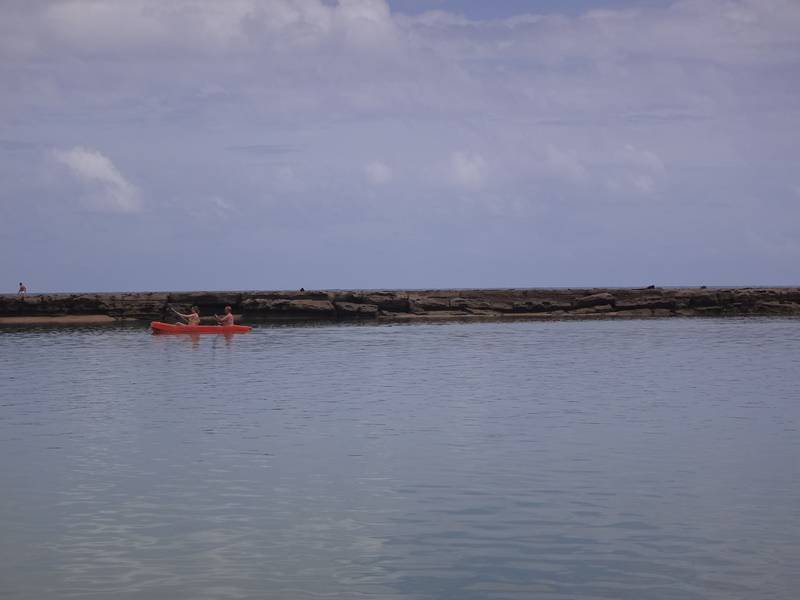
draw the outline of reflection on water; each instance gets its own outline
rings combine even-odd
[[[243,335],[247,335],[247,333],[241,333],[237,334],[226,332],[227,333],[217,334],[179,333],[153,333],[152,335],[161,339],[177,339],[186,342],[191,342],[192,347],[199,347],[201,338],[210,338],[209,343],[218,344],[219,340],[224,340],[226,346],[230,345],[235,337]]]
[[[789,319],[362,326],[264,327],[244,336],[152,336],[143,327],[5,330],[0,338],[0,598],[367,598],[794,598],[800,583],[800,396],[800,321]]]

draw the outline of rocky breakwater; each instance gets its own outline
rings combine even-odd
[[[227,304],[244,322],[318,321],[323,320],[380,320],[384,321],[484,319],[552,319],[748,315],[800,315],[800,288],[648,288],[536,289],[491,289],[384,291],[315,291],[163,292],[29,295],[23,299],[10,295],[0,296],[0,324],[107,322],[131,320],[174,320],[170,307],[184,311],[196,304],[204,315],[219,314]]]
[[[123,320],[150,320],[162,316],[166,310],[169,293],[136,293],[32,294],[22,298],[15,295],[0,295],[0,324],[73,323],[111,323]]]
[[[379,310],[380,317],[398,319],[457,318],[523,318],[544,319],[672,317],[744,315],[800,315],[800,288],[649,288],[638,288],[463,290],[436,290],[403,293],[409,303],[409,310],[398,312]]]
[[[10,295],[0,296],[0,323],[111,322],[126,320],[174,320],[170,307],[185,311],[192,305],[198,305],[203,315],[219,314],[227,304],[245,321],[300,321],[364,319],[371,320],[422,320],[520,318],[557,319],[592,318],[746,315],[800,315],[800,288],[650,288],[558,289],[485,289],[393,291],[323,291],[163,292],[30,295],[24,298]]]

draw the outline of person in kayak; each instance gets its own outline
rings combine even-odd
[[[197,306],[192,306],[190,314],[183,314],[173,309],[171,310],[178,316],[186,320],[186,323],[177,323],[180,325],[200,325],[200,319],[199,310]]]
[[[225,306],[223,316],[214,315],[216,319],[218,324],[222,326],[229,326],[234,325],[234,317],[231,306]]]

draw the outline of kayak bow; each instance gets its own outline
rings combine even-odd
[[[149,324],[154,333],[203,334],[211,334],[242,333],[251,331],[251,326],[237,325],[216,326],[210,325],[190,325],[172,324],[155,321]]]

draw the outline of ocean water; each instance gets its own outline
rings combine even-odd
[[[795,599],[800,591],[800,319],[672,319],[668,320],[266,327],[239,336],[152,336],[142,327],[112,327],[0,330],[0,598],[230,599],[243,598],[298,599],[409,598],[416,599]]]

